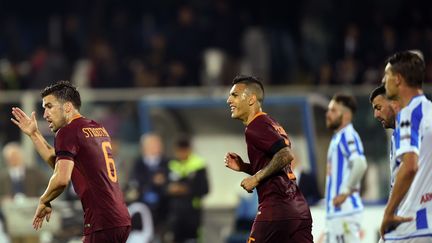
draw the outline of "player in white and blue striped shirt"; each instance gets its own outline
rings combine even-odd
[[[392,191],[385,210],[380,232],[386,242],[432,242],[432,133],[432,104],[423,94],[422,85],[425,75],[425,63],[419,52],[406,51],[397,53],[388,59],[383,80],[388,98],[395,100],[399,103],[402,109],[396,116],[396,127],[394,135],[395,157],[401,161],[394,183]]]
[[[395,154],[395,134],[396,134],[394,130],[396,125],[396,116],[400,109],[399,102],[390,100],[386,97],[386,93],[384,85],[380,85],[379,87],[375,88],[372,92],[370,96],[370,100],[374,113],[374,118],[381,122],[384,129],[393,129],[393,132],[391,138],[389,160],[390,158],[390,170],[391,174],[390,185],[390,194],[393,187],[396,176],[400,166],[400,158],[396,159]]]
[[[328,106],[326,117],[326,124],[334,133],[328,149],[327,162],[326,193],[325,197],[326,201],[326,222],[327,224],[326,231],[327,242],[360,242],[360,214],[363,210],[363,205],[359,194],[360,182],[366,170],[367,165],[362,143],[358,134],[351,123],[356,109],[356,103],[354,98],[348,95],[338,94],[333,97]]]

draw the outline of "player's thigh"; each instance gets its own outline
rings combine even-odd
[[[327,220],[326,231],[326,243],[355,243],[360,242],[360,217],[355,215],[355,216],[342,217],[333,219]]]
[[[308,219],[310,220],[299,220],[298,223],[299,223],[297,228],[296,229],[291,235],[292,242],[298,242],[311,243],[313,242],[312,229],[312,219]]]
[[[119,227],[111,229],[103,230],[94,232],[90,234],[84,236],[84,238],[83,243],[102,243],[100,242],[109,243],[125,243],[127,240],[132,227],[129,226],[125,226],[123,227]]]
[[[281,221],[259,222],[254,222],[248,242],[249,243],[272,243],[276,242],[281,243],[300,242],[305,243],[313,242],[313,239],[311,231],[312,224],[312,220],[310,219],[308,220],[291,220]]]

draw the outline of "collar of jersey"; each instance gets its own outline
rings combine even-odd
[[[409,106],[413,101],[414,100],[420,97],[426,96],[423,94],[419,94],[417,95],[413,97],[412,97],[407,106]]]
[[[73,116],[70,122],[68,123],[70,123],[75,120],[82,117],[82,115],[78,114],[74,116]]]
[[[253,121],[259,116],[268,114],[264,112],[260,112],[258,113],[257,113],[247,125],[248,125]]]

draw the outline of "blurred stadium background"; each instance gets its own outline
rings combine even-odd
[[[399,50],[418,49],[423,52],[427,64],[426,91],[431,94],[432,66],[432,8],[428,1],[413,0],[371,1],[308,0],[282,3],[275,1],[246,1],[208,0],[170,1],[104,0],[91,1],[79,0],[67,2],[49,0],[42,3],[35,1],[0,1],[0,147],[11,141],[19,141],[25,146],[26,163],[37,166],[50,173],[33,149],[31,144],[9,120],[12,105],[22,107],[26,112],[37,111],[40,129],[52,141],[53,137],[42,117],[39,90],[55,80],[70,80],[80,88],[83,101],[82,114],[103,123],[118,145],[117,162],[123,185],[127,184],[129,170],[133,161],[139,154],[139,138],[143,132],[154,131],[161,134],[168,154],[172,154],[173,138],[185,132],[193,136],[196,151],[207,160],[210,183],[210,194],[205,198],[204,242],[223,242],[233,228],[235,211],[240,195],[245,194],[238,185],[244,176],[225,169],[222,161],[226,151],[235,151],[246,157],[243,134],[244,128],[240,122],[231,120],[228,108],[225,103],[232,78],[239,73],[260,76],[266,84],[265,110],[281,122],[292,139],[296,153],[306,168],[317,175],[319,191],[324,192],[326,152],[331,133],[326,130],[324,117],[328,100],[335,92],[346,92],[355,95],[360,107],[353,123],[362,137],[369,166],[364,182],[363,197],[370,208],[374,222],[388,194],[389,172],[387,157],[387,135],[374,119],[368,99],[369,92],[380,83],[386,57]],[[315,237],[323,226],[320,206],[315,206]],[[376,236],[375,228],[366,230],[366,242]],[[45,242],[55,242],[55,238],[47,234],[40,238]],[[67,228],[63,223],[51,230],[60,233]],[[4,213],[6,218],[19,213],[20,208]],[[16,221],[12,226],[23,227],[31,221]]]

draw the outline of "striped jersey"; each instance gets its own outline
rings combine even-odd
[[[363,210],[363,205],[358,191],[351,194],[340,207],[335,207],[333,204],[333,199],[340,194],[343,187],[347,182],[351,172],[352,164],[356,158],[360,157],[365,160],[363,146],[360,138],[351,123],[342,129],[334,134],[331,141],[328,149],[327,162],[326,191],[325,200],[326,198],[326,214],[328,219],[340,216],[346,216],[359,213]],[[360,187],[360,183],[357,186],[358,189]]]
[[[396,134],[396,130],[394,130],[392,135],[391,138],[390,153],[389,157],[390,165],[390,173],[391,171],[390,177],[391,175],[390,182],[390,196],[394,185],[397,173],[401,164],[401,160],[400,158],[396,158],[395,154],[396,152],[395,142]]]
[[[418,155],[418,170],[414,179],[408,191],[398,207],[396,214],[400,216],[410,217],[414,217],[413,221],[399,225],[395,230],[385,235],[385,240],[390,240],[407,239],[422,236],[427,236],[432,237],[432,141],[432,103],[423,95],[418,95],[411,100],[410,103],[399,112],[396,119],[396,128],[394,134],[394,155],[395,159],[401,161],[404,154],[412,152]]]

